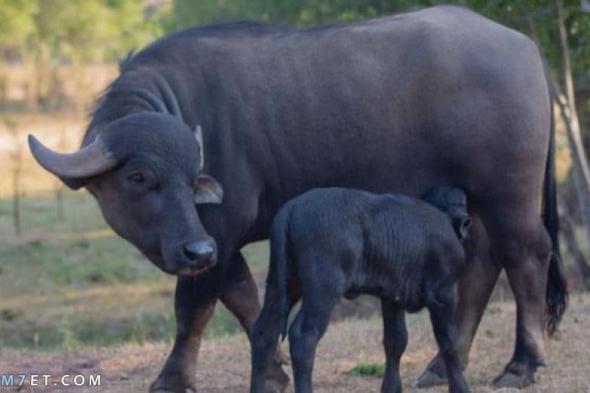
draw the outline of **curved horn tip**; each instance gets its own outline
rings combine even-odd
[[[40,155],[43,150],[47,150],[47,148],[32,134],[28,134],[27,139],[28,145],[31,152],[34,158],[40,163],[41,163],[38,156]]]
[[[36,149],[40,143],[38,139],[32,134],[28,134],[27,139],[30,150],[32,151]]]
[[[94,142],[74,153],[58,153],[53,151],[45,146],[33,135],[29,134],[28,141],[31,152],[36,161],[44,168],[48,171],[61,178],[74,179],[89,177],[102,173],[116,166],[117,162],[112,153],[106,150],[105,146],[96,138]]]

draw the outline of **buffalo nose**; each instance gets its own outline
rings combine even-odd
[[[211,241],[201,241],[197,242],[189,243],[184,246],[184,253],[187,258],[191,261],[200,264],[208,264],[214,260],[215,256],[215,244]]]

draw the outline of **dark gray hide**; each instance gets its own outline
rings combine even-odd
[[[519,328],[515,355],[506,372],[528,382],[543,358],[543,327],[546,289],[551,287],[551,315],[559,317],[565,294],[558,269],[552,269],[547,283],[551,244],[538,210],[544,184],[555,184],[550,169],[550,99],[542,63],[536,45],[527,37],[460,7],[438,7],[408,14],[322,28],[296,29],[249,23],[211,25],[168,35],[136,54],[122,66],[122,72],[97,105],[83,143],[88,146],[99,134],[108,133],[106,149],[119,152],[115,166],[106,158],[82,176],[79,172],[62,171],[67,185],[88,185],[112,226],[167,272],[201,275],[179,279],[176,298],[178,336],[171,356],[153,390],[194,388],[197,345],[216,301],[219,297],[249,330],[259,309],[255,286],[239,250],[243,245],[267,237],[271,220],[279,207],[289,199],[312,188],[338,186],[377,192],[402,192],[416,197],[436,185],[454,185],[466,191],[473,214],[481,218],[497,260],[506,268],[517,299]],[[199,149],[189,140],[197,124],[203,129],[204,166],[196,171],[209,176],[203,183],[195,180],[196,172],[185,164],[200,162]],[[223,203],[191,206],[192,195],[204,187],[208,196],[221,195],[216,179],[224,189]],[[64,162],[41,152],[35,141],[30,145],[41,164],[59,176]],[[124,190],[147,177],[156,181],[143,184],[140,197]],[[546,222],[557,216],[552,203],[546,204]],[[191,245],[206,251],[195,256]],[[167,148],[179,144],[184,146],[179,150]]]
[[[419,200],[396,194],[375,195],[362,191],[339,188],[314,189],[290,201],[276,214],[271,231],[271,257],[264,304],[252,334],[252,366],[251,393],[265,393],[265,376],[282,332],[285,336],[288,315],[293,305],[301,298],[302,304],[289,331],[289,338],[296,393],[311,393],[313,364],[317,345],[327,328],[333,308],[342,296],[353,298],[361,294],[371,294],[381,298],[384,321],[384,344],[386,355],[386,371],[381,391],[388,393],[401,392],[399,362],[407,343],[407,333],[404,318],[404,310],[415,312],[426,306],[429,310],[436,339],[444,359],[451,392],[468,392],[469,388],[462,374],[458,351],[454,311],[455,305],[455,284],[465,265],[465,253],[459,238],[464,238],[470,225],[465,196],[461,190],[446,187],[433,190],[424,198],[435,207]]]

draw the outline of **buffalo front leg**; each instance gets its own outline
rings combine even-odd
[[[381,389],[381,393],[402,393],[402,385],[399,370],[401,357],[407,345],[408,335],[405,320],[405,312],[393,303],[386,300],[382,299],[382,312],[384,327],[383,343],[386,357],[386,366],[385,373]]]
[[[174,346],[161,372],[150,388],[150,393],[191,393],[196,392],[196,366],[201,339],[208,322],[213,314],[217,298],[219,283],[219,273],[217,269],[197,277],[178,277],[175,298],[175,309],[177,328]]]
[[[226,275],[220,299],[229,310],[234,314],[249,337],[251,344],[253,343],[252,336],[256,319],[260,311],[260,305],[258,297],[258,289],[244,258],[239,252],[232,262],[231,267]],[[269,365],[266,374],[265,393],[280,393],[285,391],[289,381],[288,376],[282,368],[282,364],[286,363],[286,358],[278,347]]]
[[[489,241],[480,220],[474,217],[470,238],[466,245],[467,257],[466,267],[458,281],[457,286],[458,301],[456,311],[456,320],[458,328],[458,351],[463,369],[466,369],[470,351],[475,335],[496,282],[501,271],[501,266],[491,256]],[[432,360],[426,369],[415,382],[415,387],[422,388],[446,384],[446,369],[440,351]]]

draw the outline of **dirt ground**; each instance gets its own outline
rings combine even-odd
[[[29,386],[20,388],[20,392],[110,392],[114,393],[147,392],[149,384],[161,367],[169,350],[169,343],[148,344],[150,345],[103,348],[89,348],[76,351],[59,353],[44,353],[24,351],[0,350],[0,375],[24,373],[51,374],[53,382],[64,374],[101,374],[101,387],[72,387],[68,388],[53,386],[33,388]],[[316,393],[346,392],[351,393],[379,392],[380,380],[375,377],[357,377],[347,374],[355,365],[383,361],[381,342],[382,327],[380,319],[376,317],[368,320],[350,320],[332,324],[320,345],[316,362],[315,377]],[[547,341],[546,348],[550,366],[539,370],[536,384],[523,392],[564,393],[590,393],[590,295],[573,297],[557,338]],[[476,340],[466,375],[474,392],[508,392],[509,390],[494,390],[489,384],[511,354],[513,341],[514,307],[510,304],[497,304],[490,305]],[[204,341],[198,374],[200,393],[238,393],[247,392],[249,372],[249,348],[244,334]],[[415,391],[411,384],[434,353],[435,348],[426,312],[409,317],[410,344],[403,358],[402,374],[405,392]],[[425,390],[429,393],[446,392],[446,387]],[[0,387],[0,391],[14,391],[19,389]]]

